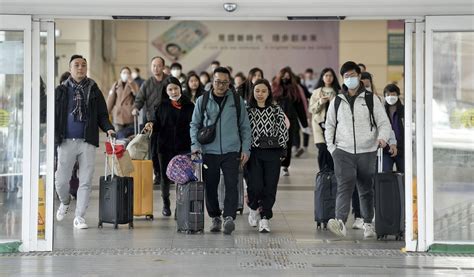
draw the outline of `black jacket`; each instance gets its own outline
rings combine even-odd
[[[87,114],[87,119],[85,126],[84,138],[86,142],[97,147],[99,146],[99,135],[98,128],[100,127],[104,132],[114,129],[110,122],[105,100],[102,93],[96,83],[91,80],[93,83],[88,97]],[[56,145],[60,145],[65,137],[66,133],[68,113],[68,87],[62,83],[55,90],[55,141]]]
[[[194,101],[195,102],[199,96],[203,95],[204,91],[205,93],[204,87],[200,86],[196,92],[195,98]],[[191,91],[188,90],[190,89],[185,89],[187,90],[183,90],[183,95],[187,97],[188,99],[192,99]]]
[[[396,124],[400,130],[400,138],[397,138],[397,147],[399,151],[404,149],[404,132],[405,134],[404,125],[404,105],[398,99],[398,101],[395,105],[397,106],[396,113],[397,113],[398,121],[396,122],[392,122],[392,120],[389,109],[390,105],[386,104],[385,102],[385,107],[387,115],[389,119],[393,130],[393,126]]]
[[[153,126],[153,132],[157,133],[158,141],[158,148],[160,153],[164,152],[177,154],[191,152],[190,124],[195,105],[184,95],[180,98],[179,102],[182,106],[180,110],[173,107],[170,100],[168,98],[164,98],[160,105],[157,108],[155,112],[155,120]]]

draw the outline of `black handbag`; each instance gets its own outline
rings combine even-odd
[[[202,145],[208,144],[213,142],[215,140],[216,132],[216,124],[212,124],[212,125],[204,127],[198,130],[197,137],[198,142]]]
[[[216,134],[216,125],[220,117],[226,101],[228,97],[225,97],[223,102],[222,103],[219,108],[220,109],[215,121],[214,124],[208,126],[204,126],[199,129],[197,133],[197,141],[202,145],[208,144],[213,142],[215,140]],[[202,115],[202,123],[203,125],[204,117],[204,112]]]
[[[259,139],[259,147],[265,149],[269,149],[280,148],[279,142],[278,141],[278,137],[272,136],[261,136]]]
[[[258,139],[259,144],[259,148],[266,149],[270,149],[281,148],[281,146],[279,144],[279,137],[277,136],[267,136],[263,135],[265,136],[260,136],[259,141]],[[275,133],[275,129],[277,128],[277,116],[278,110],[276,109],[274,109],[274,113],[275,119],[273,130]]]

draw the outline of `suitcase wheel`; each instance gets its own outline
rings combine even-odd
[[[327,223],[323,223],[323,229],[326,230],[327,230]]]
[[[130,222],[129,225],[129,229],[134,229],[134,225],[133,222]]]
[[[317,227],[316,225],[317,229],[321,229],[321,222],[317,222]]]
[[[153,221],[154,220],[154,216],[152,215],[146,215],[146,220],[150,220]]]
[[[243,207],[242,209],[238,209],[239,212],[241,216],[242,214],[243,216]]]
[[[114,224],[114,229],[118,229],[118,224]]]
[[[102,221],[99,221],[98,226],[98,228],[102,229],[103,228],[103,224]]]

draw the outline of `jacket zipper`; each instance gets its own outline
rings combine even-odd
[[[348,102],[351,110],[352,117],[353,129],[354,146],[354,154],[357,154],[356,149],[356,143],[355,126],[355,121],[354,112],[355,102],[357,98],[353,100],[355,101],[354,102],[352,106],[349,100]]]

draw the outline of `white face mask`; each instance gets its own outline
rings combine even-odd
[[[170,99],[170,100],[174,101],[178,101],[180,99],[181,95],[174,97],[169,96],[171,97],[169,97]]]
[[[398,100],[398,96],[386,96],[385,98],[386,102],[390,105],[394,105]]]
[[[357,88],[357,87],[359,84],[359,78],[357,77],[351,77],[347,78],[344,78],[344,83],[349,89],[353,89]]]
[[[176,78],[179,78],[181,74],[181,70],[177,69],[173,69],[172,71],[171,69],[171,75]]]
[[[133,71],[131,75],[133,79],[136,79],[138,77],[138,73],[134,72]]]
[[[120,76],[120,77],[122,81],[123,82],[127,82],[127,81],[129,78],[129,74],[125,73],[122,73]]]

